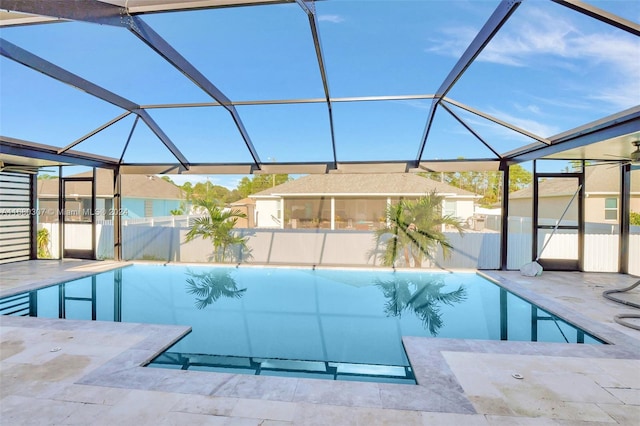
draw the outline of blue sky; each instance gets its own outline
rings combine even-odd
[[[546,0],[526,0],[448,95],[454,99],[545,137],[640,104],[640,43],[636,37]],[[316,4],[331,94],[335,97],[434,93],[460,55],[496,7],[498,1],[352,1],[329,0]],[[146,15],[142,18],[233,100],[311,98],[324,97],[306,15],[294,4]],[[2,29],[2,37],[139,104],[205,102],[211,99],[125,30],[81,22]],[[0,134],[62,147],[119,115],[123,111],[3,58],[0,63]],[[414,160],[431,101],[387,101],[383,102],[333,103],[338,160]],[[322,104],[237,107],[262,161],[332,161],[326,106]],[[221,108],[206,108],[150,110],[151,115],[192,162],[247,162],[251,159],[228,114]],[[438,113],[423,158],[482,158],[492,155],[444,111]],[[138,123],[125,161],[174,162],[173,158],[150,131]],[[78,146],[82,150],[119,157],[134,120],[129,117]],[[531,141],[462,111],[455,110],[501,153]],[[640,2],[633,0],[593,1],[589,3],[639,23]],[[214,176],[210,181],[233,187],[239,176]]]

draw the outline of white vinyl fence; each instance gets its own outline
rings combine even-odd
[[[379,266],[384,247],[376,246],[374,233],[366,231],[321,230],[239,229],[238,234],[246,236],[249,255],[237,255],[240,263],[309,265]],[[156,218],[152,221],[123,222],[123,258],[130,260],[158,260],[170,262],[212,262],[212,245],[210,240],[197,239],[185,244],[185,238],[188,231],[188,218],[184,217]],[[423,267],[446,268],[497,269],[500,265],[500,234],[489,229],[482,232],[468,231],[461,236],[456,232],[446,233],[447,237],[454,248],[449,258],[444,259],[439,252],[434,263],[424,261]],[[584,262],[586,271],[617,272],[619,235],[608,233],[596,226],[586,226]],[[531,261],[531,225],[526,223],[527,218],[511,218],[508,238],[509,248],[508,269],[517,269],[524,264]],[[546,257],[564,257],[568,253],[577,253],[577,238],[558,232],[551,239],[545,251]],[[97,258],[113,258],[113,225],[109,220],[97,225]],[[633,227],[630,242],[630,273],[640,276],[640,227]],[[52,257],[58,257],[57,250],[58,229],[57,224],[40,224],[50,229],[51,250]],[[403,266],[403,260],[399,258],[397,266]]]

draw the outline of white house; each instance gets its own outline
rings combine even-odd
[[[337,174],[308,175],[249,196],[256,201],[254,214],[254,225],[259,228],[309,228],[373,230],[385,225],[385,214],[387,207],[401,199],[416,199],[434,191],[445,198],[443,204],[443,212],[464,221],[474,215],[474,203],[481,197],[476,194],[414,174]]]

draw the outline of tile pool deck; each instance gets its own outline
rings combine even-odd
[[[545,272],[542,277],[526,278],[515,272],[489,272],[485,274],[511,290],[613,344],[600,346],[551,343],[511,342],[404,337],[403,341],[420,386],[256,376],[145,368],[139,366],[189,331],[189,327],[8,317],[0,317],[0,424],[110,424],[317,425],[539,425],[640,424],[640,332],[613,323],[613,315],[634,310],[601,298],[602,290],[632,285],[638,278],[618,274]],[[30,261],[0,266],[0,297],[117,267],[123,263],[80,261]],[[629,296],[640,300],[640,290]],[[516,372],[522,379],[512,377]]]

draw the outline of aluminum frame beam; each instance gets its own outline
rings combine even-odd
[[[132,111],[142,119],[149,128],[173,154],[177,158],[181,165],[187,169],[190,167],[189,163],[182,153],[178,149],[155,121],[151,117],[146,110],[139,109]]]
[[[123,119],[132,113],[128,111],[118,116],[106,123],[83,136],[65,147],[58,150],[58,154],[63,153],[74,147],[84,141],[98,133]]]
[[[234,106],[229,99],[194,66],[139,17],[133,16],[128,20],[126,27],[143,42],[173,66],[190,80],[197,86],[228,110],[250,153],[254,162],[257,166],[261,163],[257,152]]]
[[[574,148],[583,146],[640,131],[640,105],[627,110],[584,125],[574,129],[549,138],[551,145],[540,147],[526,147],[509,155],[508,159],[518,162],[528,161],[542,158],[546,156],[554,154]]]
[[[59,163],[83,165],[87,166],[111,169],[117,166],[117,159],[107,157],[103,157],[91,154],[74,151],[68,151],[59,155],[56,147],[48,146],[19,139],[0,135],[0,152],[4,154],[20,156],[51,161]]]
[[[618,273],[629,273],[630,224],[631,182],[631,165],[627,164],[620,167],[620,178],[619,233],[619,252]]]
[[[189,168],[189,163],[182,153],[164,133],[150,116],[135,103],[87,80],[56,65],[0,37],[0,55],[12,60],[56,80],[69,85],[97,98],[112,104],[127,111],[132,112],[140,116],[156,135],[160,138],[162,142],[176,158],[185,168]],[[109,126],[109,122],[107,126],[101,126],[103,129]],[[62,152],[67,149],[63,148]]]
[[[478,116],[488,120],[494,123],[502,126],[508,129],[521,134],[542,143],[549,146],[552,142],[548,139],[527,131],[523,129],[499,119],[493,116],[483,112],[464,104],[447,97],[443,97],[442,101],[447,103],[458,107]]]
[[[630,33],[636,36],[640,36],[640,25],[609,12],[578,0],[550,0],[556,3],[571,9],[595,19],[613,26]]]
[[[499,159],[502,159],[502,156],[488,143],[467,123],[453,111],[443,103],[440,103],[440,106],[446,111],[467,130],[487,148]]]
[[[426,144],[437,106],[442,98],[452,89],[455,84],[509,18],[512,15],[523,0],[502,0],[476,36],[459,59],[436,92],[436,97],[432,103],[429,113],[427,117],[427,121],[418,152],[416,163],[421,160]]]
[[[303,10],[307,14],[316,54],[322,81],[328,112],[331,139],[334,162],[337,166],[337,156],[335,136],[334,124],[329,86],[326,70],[320,37],[318,30],[318,25],[316,13],[307,4],[307,0],[295,0],[296,2]]]
[[[423,161],[418,168],[414,168],[414,160],[382,161],[353,161],[339,162],[336,166],[332,161],[316,162],[305,162],[295,163],[291,162],[271,163],[265,164],[260,168],[256,168],[253,163],[192,163],[190,169],[186,170],[176,163],[128,163],[124,162],[119,166],[122,174],[181,174],[185,175],[200,174],[278,174],[282,173],[297,174],[353,173],[406,173],[434,171],[438,172],[465,171],[497,171],[501,163],[508,161],[494,158],[487,159],[459,160],[460,159]]]
[[[13,12],[19,12],[50,17],[54,18],[93,22],[99,22],[107,25],[118,26],[122,26],[122,20],[127,18],[127,9],[110,4],[94,0],[7,0],[1,0],[0,8]]]
[[[140,118],[141,117],[137,116],[136,117],[130,131],[127,139],[123,148],[121,155],[119,159],[119,164],[123,163],[123,160],[135,130],[138,122]]]
[[[25,0],[11,0],[6,2],[3,0],[2,7],[14,11],[38,14],[60,18],[115,26],[127,29],[206,93],[227,109],[230,113],[256,165],[260,164],[260,159],[246,130],[237,112],[229,99],[194,66],[139,17],[129,15],[127,9],[94,0],[57,0],[53,1]],[[184,167],[188,168],[188,162],[181,153],[177,157],[176,152],[172,151]],[[129,110],[141,108],[137,106],[125,109]]]
[[[385,101],[418,100],[432,99],[436,96],[432,94],[417,94],[415,95],[397,95],[375,96],[347,97],[330,97],[330,103],[366,102]],[[231,104],[236,106],[282,105],[295,104],[303,104],[326,103],[326,98],[300,98],[298,99],[282,99],[260,100],[231,101]],[[160,104],[151,104],[141,105],[141,108],[146,109],[177,108],[217,107],[223,106],[217,102],[199,102],[197,103],[182,103]]]
[[[131,111],[140,107],[133,102],[89,81],[54,64],[14,44],[3,38],[0,38],[0,55],[12,60],[58,81],[69,85],[100,99],[125,110]]]

